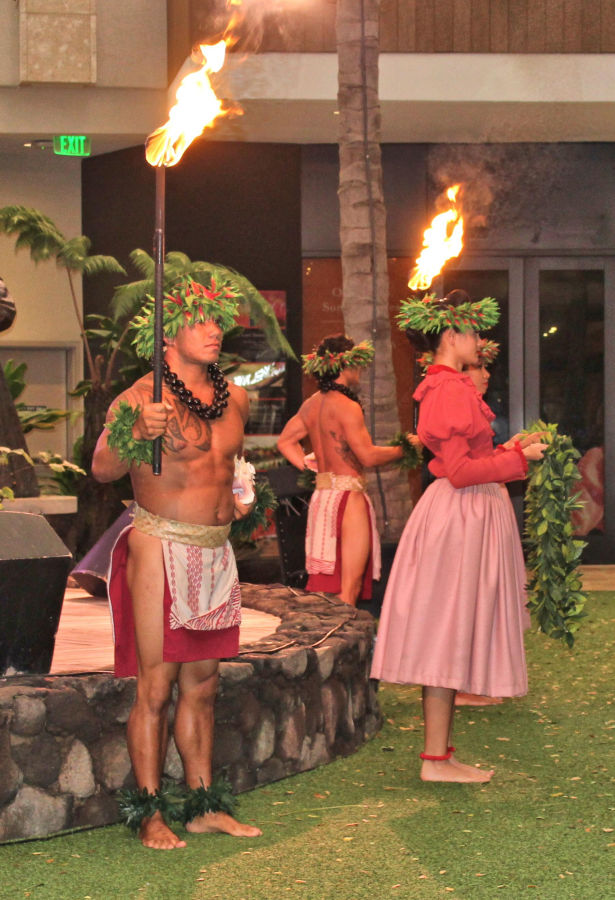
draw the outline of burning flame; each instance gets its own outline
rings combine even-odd
[[[209,76],[222,68],[225,59],[226,47],[233,41],[225,37],[214,45],[201,44],[199,48],[204,63],[198,71],[188,74],[182,81],[176,93],[176,102],[170,111],[168,122],[153,132],[148,138],[146,144],[146,161],[153,166],[172,166],[179,162],[186,149],[206,128],[212,126],[217,118],[240,113],[240,107],[227,105],[218,98],[211,84]]]
[[[412,271],[408,285],[411,290],[427,290],[448,260],[459,255],[463,247],[464,221],[456,205],[456,200],[460,185],[449,187],[446,193],[448,198],[452,205],[448,210],[435,216],[423,235],[423,248]]]

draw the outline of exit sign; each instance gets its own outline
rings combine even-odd
[[[56,135],[53,139],[53,143],[54,153],[59,155],[76,156],[89,156],[91,152],[91,138],[81,135]]]

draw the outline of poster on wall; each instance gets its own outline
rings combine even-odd
[[[286,362],[284,357],[269,346],[262,330],[255,325],[247,314],[238,318],[237,323],[243,330],[240,334],[227,342],[225,349],[240,356],[242,361],[230,376],[234,383],[244,388],[248,393],[250,404],[250,415],[245,431],[247,436],[274,436],[280,433],[285,422],[287,389],[286,384]],[[286,291],[264,290],[260,294],[271,304],[281,329],[285,332],[286,324]]]

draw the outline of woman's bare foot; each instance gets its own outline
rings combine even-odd
[[[493,770],[482,770],[459,762],[452,757],[447,760],[423,760],[422,763],[420,776],[423,781],[436,782],[467,783],[484,783],[489,782],[493,774]]]
[[[168,850],[186,847],[186,842],[179,839],[171,829],[167,826],[162,817],[160,812],[155,812],[153,816],[149,818],[144,818],[140,826],[139,835],[143,846],[153,849]]]
[[[225,833],[233,836],[242,837],[256,837],[262,835],[262,831],[257,827],[241,823],[226,813],[222,812],[206,813],[206,814],[196,818],[186,824],[186,830],[195,833]]]
[[[491,697],[463,692],[457,692],[455,698],[455,706],[484,706],[501,704],[503,702],[503,698],[499,697]]]

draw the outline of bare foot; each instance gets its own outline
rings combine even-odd
[[[140,827],[139,834],[143,846],[154,849],[163,850],[170,850],[178,848],[182,848],[186,846],[186,842],[179,839],[171,829],[166,824],[161,816],[160,812],[156,812],[152,817],[143,819]]]
[[[452,759],[439,761],[423,760],[420,776],[423,781],[436,782],[471,783],[484,783],[489,782],[493,774],[493,770],[481,770],[469,765],[461,763]]]
[[[262,835],[262,831],[257,827],[241,823],[236,820],[231,816],[223,812],[218,812],[214,813],[207,813],[204,815],[196,818],[186,824],[186,830],[195,833],[225,833],[233,836],[242,837],[256,837]]]
[[[491,697],[463,692],[457,692],[454,702],[456,706],[484,706],[501,704],[503,702],[503,698],[499,697]]]

